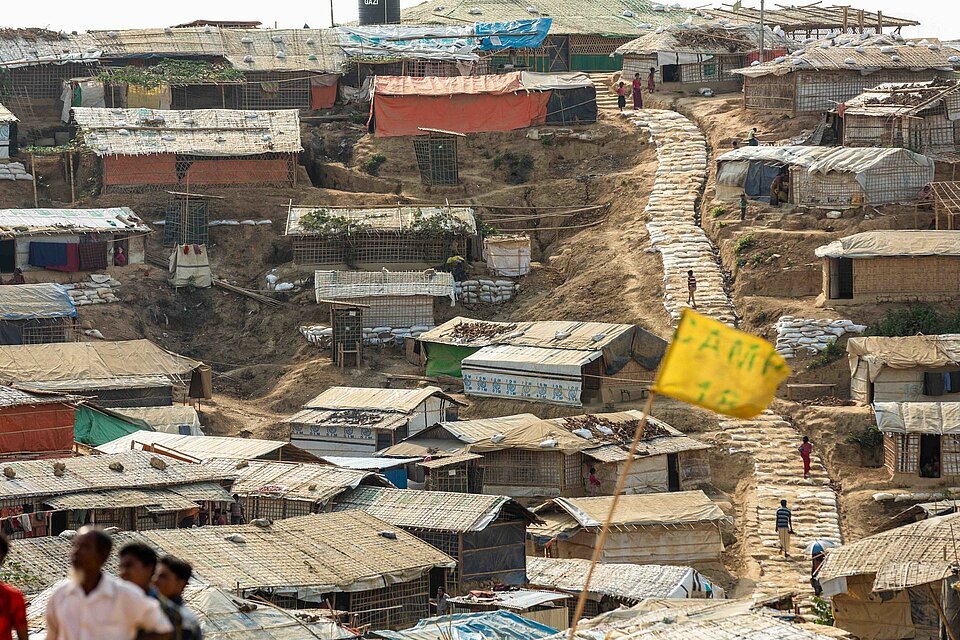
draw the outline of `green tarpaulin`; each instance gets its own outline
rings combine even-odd
[[[115,415],[103,412],[87,405],[77,405],[75,412],[75,429],[74,440],[85,445],[96,447],[141,430],[152,431],[154,430],[145,423],[132,419],[126,420]]]
[[[425,343],[427,356],[426,375],[446,375],[456,377],[462,377],[461,370],[461,364],[463,359],[478,351],[479,347],[469,347],[436,343]]]

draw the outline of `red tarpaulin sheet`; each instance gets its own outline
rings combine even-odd
[[[103,181],[105,185],[177,185],[176,164],[175,156],[171,154],[159,154],[157,155],[122,156],[108,156],[103,158]]]
[[[542,124],[545,120],[551,91],[495,95],[411,96],[374,96],[373,113],[375,120],[375,136],[384,137],[422,134],[419,128],[431,128],[462,133],[472,133],[506,131]]]
[[[289,167],[289,160],[285,158],[273,159],[227,159],[193,160],[187,172],[186,180],[192,185],[286,184],[291,182]]]
[[[0,410],[0,454],[7,455],[19,452],[26,453],[71,452],[73,447],[74,425],[74,407],[64,404],[47,404],[45,405],[28,405],[7,407]]]
[[[494,74],[474,76],[434,77],[391,76],[377,76],[374,85],[374,96],[449,96],[467,94],[471,95],[484,94],[508,94],[522,90],[521,76],[518,72],[503,74]]]
[[[334,106],[337,98],[338,76],[331,74],[326,75],[310,77],[311,101],[311,109],[314,110],[330,108]]]

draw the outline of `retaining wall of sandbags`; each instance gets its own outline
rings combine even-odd
[[[519,286],[509,279],[474,279],[455,283],[456,299],[465,304],[501,304],[512,300]]]

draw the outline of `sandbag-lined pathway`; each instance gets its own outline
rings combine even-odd
[[[624,113],[633,123],[648,130],[657,147],[659,165],[645,211],[651,216],[647,226],[653,248],[661,254],[664,271],[665,307],[675,325],[679,320],[682,309],[688,305],[687,270],[693,270],[697,281],[696,301],[699,312],[727,324],[736,325],[736,311],[725,289],[719,262],[713,245],[695,219],[697,201],[706,179],[707,155],[705,138],[696,126],[684,116],[674,111],[645,109]]]
[[[815,447],[811,467],[811,478],[803,479],[801,459],[797,450],[801,440],[797,430],[779,415],[768,411],[751,420],[724,419],[720,423],[721,433],[717,441],[732,454],[747,452],[754,461],[755,488],[745,504],[738,527],[744,540],[744,554],[759,566],[760,574],[756,581],[754,597],[759,599],[795,591],[800,592],[802,607],[808,609],[813,592],[810,582],[811,559],[804,553],[804,547],[813,540],[824,539],[841,543],[837,494],[830,485],[830,478]],[[780,556],[778,535],[775,530],[775,513],[781,499],[786,499],[792,512],[794,531],[791,542],[790,559]]]
[[[756,564],[757,575],[753,596],[757,600],[799,591],[802,610],[809,611],[813,590],[810,584],[810,560],[804,553],[804,547],[813,540],[824,539],[841,542],[837,496],[831,485],[827,471],[818,454],[812,457],[811,478],[803,479],[802,462],[797,451],[801,439],[797,430],[781,416],[769,411],[752,420],[722,419],[719,443],[729,448],[731,454],[746,453],[754,460],[755,487],[742,508],[738,525],[745,555]],[[665,306],[675,325],[687,298],[686,271],[693,269],[698,280],[697,303],[701,313],[732,325],[736,323],[735,307],[724,289],[718,257],[712,243],[695,221],[697,199],[706,178],[707,154],[704,136],[695,125],[679,113],[661,110],[642,110],[626,113],[632,122],[649,130],[657,148],[659,165],[646,210],[651,218],[647,225],[653,247],[662,255],[664,270]],[[775,529],[775,514],[781,499],[786,499],[793,513],[794,532],[789,559],[780,556],[778,536]]]

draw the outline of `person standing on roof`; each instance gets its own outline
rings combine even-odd
[[[28,640],[28,628],[26,616],[26,608],[24,596],[20,591],[0,580],[0,638],[8,640],[12,637],[12,633],[16,632],[17,640]],[[3,563],[9,551],[9,542],[4,534],[0,531],[0,567]]]
[[[803,436],[801,444],[798,449],[803,462],[803,473],[805,479],[809,478],[811,466],[811,455],[813,447],[812,443],[810,443],[808,436]]]
[[[648,74],[647,81],[647,89],[649,93],[655,92],[655,68],[651,67]]]
[[[697,282],[693,270],[687,270],[688,297],[687,304],[692,306],[696,310],[697,306],[695,299],[695,295],[697,287]]]
[[[641,95],[642,88],[642,83],[639,73],[635,73],[632,83],[633,109],[643,109],[642,94]]]
[[[788,509],[786,500],[780,500],[780,506],[776,512],[776,530],[779,540],[779,544],[785,557],[789,557],[790,541],[790,537],[793,533],[792,524],[792,512]]]

